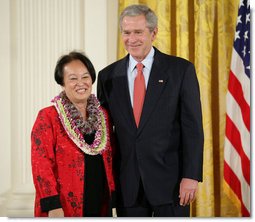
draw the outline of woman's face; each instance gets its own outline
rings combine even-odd
[[[86,103],[87,100],[91,94],[92,88],[92,79],[88,71],[86,66],[79,60],[75,60],[66,64],[64,67],[64,84],[63,88],[66,93],[67,96],[72,103]]]

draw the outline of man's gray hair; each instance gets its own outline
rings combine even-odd
[[[122,12],[120,16],[119,25],[120,23],[120,29],[122,33],[122,25],[123,19],[125,16],[129,16],[131,17],[135,16],[144,15],[147,23],[147,26],[149,29],[151,33],[158,25],[158,19],[154,12],[148,7],[145,5],[131,5],[127,7],[122,11]]]

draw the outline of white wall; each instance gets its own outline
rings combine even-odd
[[[50,105],[50,100],[60,91],[60,87],[55,83],[53,75],[56,62],[61,55],[75,49],[84,51],[92,61],[97,72],[107,65],[116,60],[118,23],[118,0],[0,0],[0,25],[1,29],[0,42],[0,64],[1,69],[0,92],[2,103],[0,110],[1,119],[0,130],[0,181],[0,216],[19,217],[28,217],[33,216],[34,187],[32,182],[30,160],[30,132],[39,109],[46,106]],[[96,86],[95,82],[93,90],[95,92]]]

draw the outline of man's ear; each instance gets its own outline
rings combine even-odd
[[[158,32],[158,28],[156,27],[152,32],[152,41],[154,41]]]

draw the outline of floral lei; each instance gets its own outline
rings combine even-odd
[[[57,96],[52,100],[57,111],[62,124],[70,139],[85,153],[90,155],[94,155],[101,154],[105,150],[107,146],[107,142],[109,138],[109,133],[106,124],[106,117],[104,112],[102,109],[98,100],[94,94],[91,94],[88,99],[87,106],[88,120],[84,121],[76,107],[73,105],[66,95],[64,91]],[[94,142],[90,145],[86,143],[84,139],[83,134],[88,134],[96,132]]]

